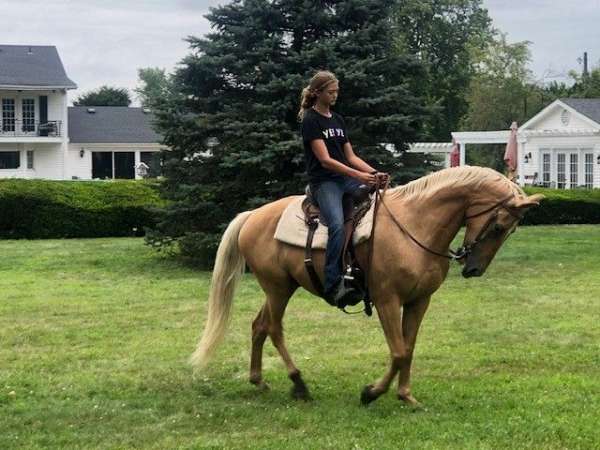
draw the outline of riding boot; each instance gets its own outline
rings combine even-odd
[[[349,305],[354,305],[361,301],[363,297],[363,293],[359,290],[348,285],[347,287],[342,277],[330,292],[325,293],[325,299],[332,305],[342,309]]]

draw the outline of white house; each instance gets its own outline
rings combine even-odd
[[[152,114],[140,108],[116,107],[67,107],[67,91],[78,87],[67,76],[57,51],[53,46],[0,45],[0,178],[88,179],[97,178],[139,178],[144,165],[154,167],[156,160],[153,156],[160,150],[160,137],[151,128]]]
[[[577,187],[600,188],[600,98],[588,99],[565,98],[556,100],[518,128],[518,153],[517,182],[521,185],[538,185],[567,189]],[[464,164],[468,144],[506,143],[510,135],[510,130],[480,131],[452,132],[452,137],[459,146],[460,152],[460,165]],[[450,163],[449,155],[452,150],[452,143],[416,143],[411,145],[409,151],[444,155],[447,167]]]

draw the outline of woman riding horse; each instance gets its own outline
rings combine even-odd
[[[344,218],[342,199],[344,194],[360,196],[360,190],[367,190],[378,181],[378,177],[383,183],[387,178],[387,174],[378,172],[354,153],[343,117],[329,109],[336,103],[339,92],[339,82],[331,72],[319,71],[311,79],[309,85],[302,90],[300,110],[298,116],[302,123],[302,136],[304,145],[306,166],[311,192],[327,225],[328,237],[326,252],[324,293],[327,300],[332,304],[341,308],[349,304],[354,304],[361,300],[362,293],[354,288],[344,285],[342,261],[342,253],[345,241]]]
[[[464,166],[440,171],[400,187],[388,190],[381,198],[377,216],[377,226],[371,236],[373,257],[367,276],[371,299],[377,311],[390,351],[390,363],[387,371],[380,379],[364,388],[360,399],[365,404],[370,403],[388,390],[394,378],[398,377],[397,395],[399,399],[411,404],[418,403],[410,392],[410,372],[417,334],[432,295],[441,285],[447,276],[450,260],[458,257],[447,252],[462,225],[466,225],[462,256],[464,265],[462,273],[465,278],[483,275],[496,253],[528,209],[539,203],[543,196],[538,194],[529,197],[516,185],[502,175],[490,169]],[[248,264],[267,297],[252,326],[252,349],[250,365],[250,382],[261,388],[267,387],[262,375],[262,349],[268,335],[284,361],[293,386],[293,397],[309,399],[309,392],[284,343],[282,320],[289,299],[299,286],[315,294],[315,289],[304,267],[304,249],[283,243],[274,239],[275,230],[285,208],[299,197],[287,197],[254,210],[241,213],[229,224],[218,248],[208,302],[208,317],[204,331],[190,362],[198,369],[206,365],[224,336],[231,311],[235,289]],[[368,242],[356,246],[356,256],[361,267],[366,267],[368,256]],[[325,265],[323,252],[314,252],[314,265],[318,273],[322,273]]]

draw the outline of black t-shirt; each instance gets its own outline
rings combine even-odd
[[[324,168],[314,153],[309,142],[316,139],[321,139],[324,141],[330,157],[344,164],[349,166],[343,150],[343,145],[348,141],[345,124],[343,119],[340,115],[333,112],[330,118],[324,116],[312,109],[307,109],[302,122],[302,135],[304,146],[306,167],[310,183],[316,183],[327,180],[339,179],[343,178],[343,175]]]

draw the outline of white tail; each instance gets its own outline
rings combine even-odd
[[[238,237],[242,227],[252,212],[248,211],[238,214],[233,221],[229,224],[220,242],[217,253],[212,277],[208,302],[208,315],[204,331],[195,351],[190,358],[190,362],[194,368],[200,369],[206,366],[224,337],[227,327],[233,301],[233,296],[238,283],[245,270],[245,260],[238,249]]]

